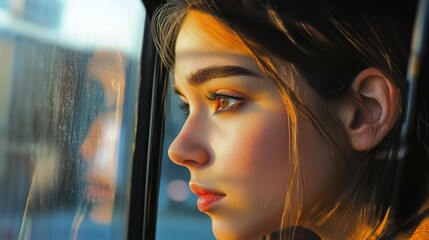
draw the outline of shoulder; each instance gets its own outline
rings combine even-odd
[[[413,233],[410,239],[411,240],[425,240],[429,239],[429,217],[427,216],[426,218],[422,220]]]

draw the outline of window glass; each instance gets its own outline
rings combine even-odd
[[[126,239],[133,144],[134,137],[140,58],[145,11],[139,0],[25,0],[0,1],[0,126],[0,207],[0,239]]]
[[[210,218],[205,214],[199,212],[196,203],[198,198],[190,192],[188,184],[189,180],[189,173],[186,168],[177,165],[170,161],[167,152],[170,144],[178,134],[185,120],[185,114],[180,108],[180,101],[178,96],[173,91],[171,78],[167,89],[166,124],[164,135],[160,187],[159,193],[158,214],[158,218],[156,235],[156,239],[161,240],[176,239],[176,240],[199,239],[215,239],[212,233]]]

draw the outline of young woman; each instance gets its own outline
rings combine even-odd
[[[169,156],[175,163],[187,167],[191,173],[190,188],[199,198],[197,203],[200,210],[211,217],[214,235],[219,239],[255,239],[259,238],[282,239],[406,239],[420,235],[427,209],[428,190],[427,124],[425,98],[418,99],[418,119],[411,154],[406,160],[401,175],[397,175],[397,144],[406,96],[405,80],[415,8],[415,4],[387,5],[368,3],[340,5],[326,1],[192,0],[182,1],[172,0],[159,9],[153,20],[153,32],[161,57],[166,65],[174,74],[174,89],[183,101],[183,109],[189,114],[181,131],[170,147]],[[398,189],[394,182],[399,176],[402,181]]]

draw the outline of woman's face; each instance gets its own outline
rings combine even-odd
[[[189,106],[189,114],[179,134],[170,147],[169,156],[175,163],[187,167],[191,173],[190,186],[192,191],[199,196],[198,203],[199,209],[211,217],[213,232],[218,239],[252,239],[279,229],[282,215],[291,177],[290,173],[293,159],[289,158],[290,131],[288,127],[289,116],[282,97],[275,83],[263,73],[254,59],[237,38],[222,30],[221,26],[210,25],[210,32],[219,30],[224,38],[215,37],[195,19],[208,16],[193,12],[187,17],[177,38],[175,70],[175,89],[185,104]],[[304,210],[315,204],[333,182],[335,165],[324,142],[308,119],[299,116],[299,141],[302,146],[300,152],[302,179],[305,185],[304,198]],[[310,107],[313,97],[307,96]]]

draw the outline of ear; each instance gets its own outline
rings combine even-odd
[[[347,94],[346,99],[342,99],[337,108],[340,120],[344,126],[346,133],[349,137],[352,148],[357,151],[367,151],[378,145],[390,131],[394,125],[398,116],[399,106],[399,91],[397,87],[386,75],[376,68],[367,68],[358,74],[351,85],[354,94]]]

